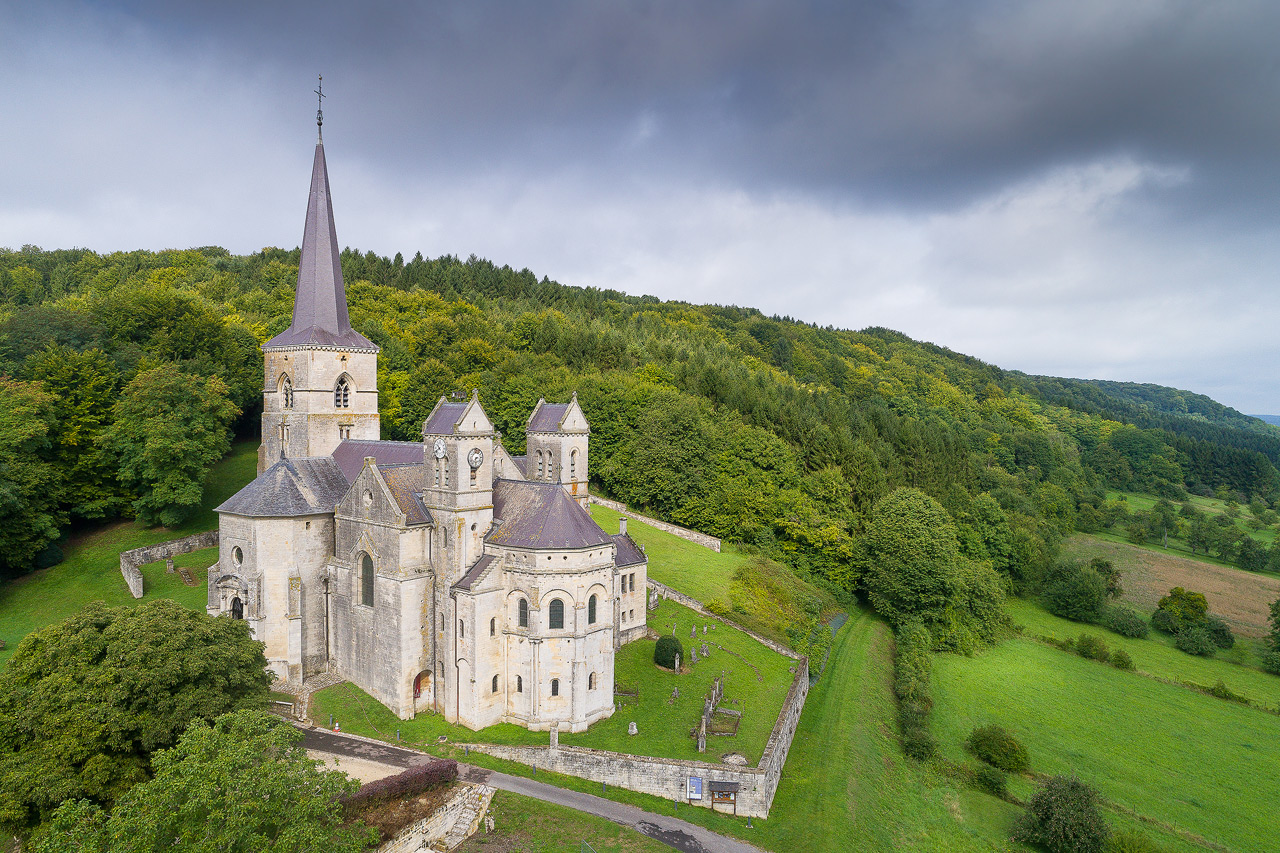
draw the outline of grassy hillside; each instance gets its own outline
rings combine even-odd
[[[1033,771],[1048,774],[1075,773],[1121,807],[1165,827],[1175,828],[1240,853],[1264,853],[1275,849],[1275,805],[1280,799],[1280,717],[1106,666],[1031,640],[1018,638],[971,658],[944,655],[934,662],[935,705],[932,717],[942,753],[956,762],[968,760],[961,745],[973,727],[994,723],[1007,727],[1029,747]]]
[[[205,568],[216,560],[215,548],[176,558],[175,565],[190,568],[197,579],[194,587],[185,586],[177,573],[167,575],[163,562],[143,566],[144,599],[134,599],[119,572],[119,552],[215,529],[218,519],[213,509],[254,478],[257,442],[235,443],[230,454],[214,467],[208,478],[201,510],[181,526],[173,529],[144,527],[140,522],[123,522],[99,527],[71,537],[63,547],[65,559],[58,565],[0,584],[0,636],[6,647],[0,651],[0,666],[7,662],[19,641],[32,630],[64,620],[90,602],[100,600],[112,605],[130,605],[154,598],[171,598],[193,609],[203,610],[207,599]]]

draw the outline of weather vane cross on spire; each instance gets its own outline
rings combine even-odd
[[[322,91],[322,83],[323,79],[322,75],[318,75],[318,88],[314,91],[318,97],[317,121],[318,131],[318,138],[322,139],[323,112],[322,109],[324,95]]]

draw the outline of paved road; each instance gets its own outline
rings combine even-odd
[[[459,777],[465,781],[489,786],[602,817],[628,827],[684,853],[760,853],[759,849],[744,842],[724,836],[674,817],[652,814],[637,808],[592,795],[560,788],[530,779],[459,763]],[[413,750],[384,744],[316,728],[304,730],[303,744],[306,749],[338,756],[358,758],[399,768],[405,768],[434,760],[433,756]]]

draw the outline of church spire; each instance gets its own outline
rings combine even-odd
[[[334,221],[323,141],[318,137],[315,152],[292,322],[288,329],[264,344],[264,348],[314,345],[376,350],[376,345],[352,329],[350,325]],[[322,112],[317,110],[318,131],[322,125]],[[324,98],[318,88],[317,97]]]

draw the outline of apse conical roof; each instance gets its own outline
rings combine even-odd
[[[377,346],[352,328],[349,319],[330,194],[323,141],[316,145],[292,322],[287,330],[268,341],[262,348],[305,346],[318,346],[378,350]]]

